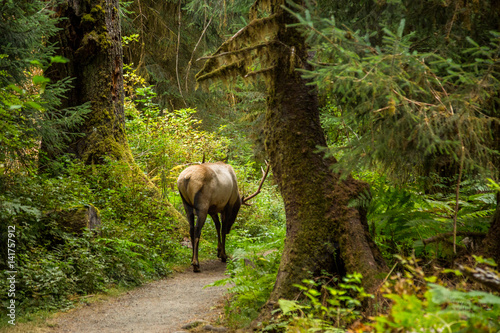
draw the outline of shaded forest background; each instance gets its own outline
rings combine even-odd
[[[189,233],[175,185],[176,176],[189,164],[227,159],[237,172],[240,190],[246,194],[255,191],[264,159],[270,158],[273,176],[253,206],[242,210],[227,243],[234,259],[226,266],[230,277],[217,283],[234,283],[225,323],[236,329],[250,326],[263,331],[323,330],[386,331],[393,329],[442,329],[496,332],[500,316],[500,279],[495,262],[500,262],[499,108],[500,3],[496,1],[313,1],[104,1],[4,1],[0,6],[0,153],[1,289],[7,289],[7,270],[17,270],[16,300],[20,317],[27,321],[36,313],[66,309],[84,300],[87,295],[117,287],[131,287],[162,277],[188,262],[190,250],[181,243]],[[210,223],[205,224],[200,255],[215,258],[215,229]],[[81,227],[92,227],[89,216],[99,216],[101,226],[93,231]],[[10,302],[6,294],[1,295],[3,306]],[[15,226],[16,234],[8,233],[8,226]],[[15,242],[15,256],[7,250]]]

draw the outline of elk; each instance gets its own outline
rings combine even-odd
[[[227,259],[227,255],[225,251],[225,245],[226,237],[235,221],[241,205],[251,206],[246,202],[259,194],[263,183],[269,171],[269,165],[266,161],[267,167],[265,172],[262,168],[263,177],[256,192],[247,197],[240,196],[237,183],[236,174],[231,166],[222,162],[215,163],[205,163],[196,165],[192,165],[182,171],[178,178],[177,183],[178,188],[187,216],[190,227],[190,235],[192,247],[192,264],[194,272],[200,272],[200,267],[198,259],[199,240],[201,236],[201,232],[208,214],[211,216],[216,228],[218,238],[217,253],[218,258],[225,263]],[[197,218],[197,222],[195,226],[195,215]],[[218,214],[222,215],[220,221]]]

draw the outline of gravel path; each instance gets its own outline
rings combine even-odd
[[[173,277],[151,283],[130,291],[123,295],[104,302],[96,302],[80,308],[58,315],[54,320],[54,325],[50,332],[60,333],[65,332],[75,332],[92,333],[96,332],[110,333],[119,332],[170,333],[182,331],[181,327],[187,323],[200,319],[214,322],[219,316],[226,289],[226,287],[216,287],[202,288],[208,284],[220,279],[224,278],[225,264],[218,261],[209,261],[201,263],[202,273],[193,273],[191,268],[182,273],[177,273]]]

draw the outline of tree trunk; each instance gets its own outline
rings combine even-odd
[[[485,249],[484,254],[488,257],[493,258],[497,264],[500,264],[500,191],[497,195],[497,206],[496,211],[486,237],[483,244]]]
[[[321,274],[322,270],[341,276],[347,273],[357,272],[363,274],[363,285],[368,290],[375,290],[383,277],[380,273],[387,272],[387,267],[384,260],[369,234],[365,212],[349,206],[349,202],[368,188],[367,184],[347,176],[345,180],[340,180],[340,174],[333,173],[330,168],[334,160],[327,160],[316,150],[320,146],[326,147],[325,136],[320,124],[316,90],[295,70],[295,66],[307,67],[307,54],[304,39],[297,30],[286,25],[294,22],[290,14],[284,14],[278,39],[289,48],[282,53],[269,81],[269,94],[265,128],[266,148],[273,171],[285,203],[287,226],[285,245],[275,286],[270,298],[271,303],[281,298],[293,299],[299,290],[293,286],[309,276]]]
[[[122,47],[119,13],[119,0],[65,0],[55,11],[59,17],[64,17],[58,25],[61,29],[55,40],[50,41],[58,47],[58,54],[70,60],[66,63],[52,65],[45,73],[53,82],[66,77],[74,78],[73,84],[74,88],[67,92],[60,109],[78,106],[90,101],[92,110],[87,116],[87,120],[77,129],[82,135],[71,140],[66,151],[56,151],[42,141],[42,150],[49,162],[61,155],[72,154],[86,164],[101,164],[105,162],[105,157],[125,163],[128,167],[123,175],[123,179],[131,179],[135,182],[144,184],[152,196],[159,196],[160,192],[135,163],[125,134],[123,76]],[[180,221],[186,220],[174,207],[168,204],[169,215]],[[44,169],[44,162],[41,161],[40,169]]]
[[[132,163],[133,159],[126,139],[124,127],[122,53],[119,11],[119,0],[67,0],[55,9],[58,16],[67,18],[59,22],[60,32],[53,41],[59,47],[58,54],[70,59],[68,63],[52,65],[45,74],[53,81],[69,77],[75,78],[72,83],[74,87],[67,95],[63,103],[62,108],[78,106],[86,102],[91,102],[92,112],[87,115],[87,120],[77,130],[84,135],[68,142],[68,149],[64,152],[53,151],[47,144],[42,143],[42,148],[46,153],[49,160],[55,159],[59,154],[72,153],[87,164],[102,163],[104,157],[108,156],[113,159]]]

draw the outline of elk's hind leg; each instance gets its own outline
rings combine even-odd
[[[187,218],[190,228],[190,235],[191,243],[193,251],[193,259],[194,257],[194,241],[195,221],[194,208],[187,203],[185,199],[184,199],[181,194],[181,197],[185,211],[186,211]]]
[[[217,213],[213,213],[215,214],[210,214],[211,217],[214,222],[216,228],[218,240],[217,251],[217,257],[220,258],[221,258],[222,252],[221,233],[221,224]]]
[[[201,232],[207,217],[207,212],[203,210],[195,210],[195,214],[197,217],[197,222],[195,227],[193,229],[195,230],[190,234],[194,235],[192,236],[193,250],[193,257],[192,261],[193,269],[194,272],[201,272],[198,257],[199,245],[199,241],[201,236]]]

